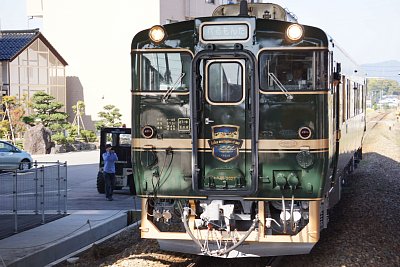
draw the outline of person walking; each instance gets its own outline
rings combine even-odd
[[[106,152],[104,152],[102,156],[104,161],[104,166],[103,170],[105,182],[105,187],[106,199],[110,201],[114,200],[113,199],[112,196],[115,183],[115,162],[119,160],[111,145],[110,144],[106,144]]]

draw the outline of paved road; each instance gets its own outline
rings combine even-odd
[[[99,150],[93,151],[74,152],[46,155],[32,155],[33,159],[39,162],[53,162],[58,160],[61,162],[67,162],[68,170],[68,193],[67,211],[74,210],[132,210],[136,206],[140,210],[140,200],[135,198],[130,194],[128,189],[114,191],[114,201],[107,201],[104,194],[98,194],[96,186],[96,179],[98,170],[99,154]]]

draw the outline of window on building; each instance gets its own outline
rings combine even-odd
[[[15,62],[19,65],[23,65],[24,66],[28,65],[28,57],[27,50],[23,50],[25,51],[22,51],[20,55],[18,57],[18,62]]]
[[[28,49],[28,64],[31,66],[38,66],[38,44],[37,40],[31,44]]]
[[[47,85],[48,83],[48,69],[46,68],[39,68],[39,84],[42,85]]]
[[[24,66],[20,66],[19,69],[19,80],[16,80],[16,83],[20,84],[24,84],[25,85],[29,84],[29,80],[28,75],[32,76],[32,71],[30,74],[29,71],[30,69]]]
[[[39,50],[41,52],[47,52],[48,54],[48,49],[46,45],[40,40],[38,40]]]
[[[47,67],[48,63],[48,53],[42,52],[38,53],[39,68],[40,67]]]

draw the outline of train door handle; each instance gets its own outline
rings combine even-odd
[[[210,118],[205,118],[205,124],[209,124],[214,122],[215,121],[208,119]]]

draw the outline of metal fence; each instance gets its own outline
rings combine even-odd
[[[26,222],[34,223],[35,220],[42,224],[46,223],[46,220],[55,220],[53,215],[64,216],[67,212],[67,164],[59,162],[36,162],[32,163],[32,168],[27,170],[14,170],[0,173],[0,220],[3,221],[1,228],[6,231],[11,229],[15,234],[27,227]]]

